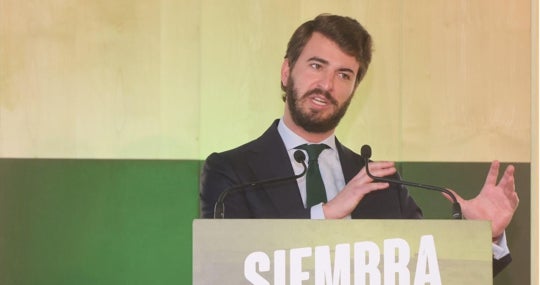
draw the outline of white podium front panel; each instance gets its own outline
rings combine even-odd
[[[458,220],[324,220],[222,220],[200,219],[193,222],[193,284],[380,284],[492,284],[492,262],[491,231],[489,222]]]

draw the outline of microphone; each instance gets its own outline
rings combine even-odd
[[[214,211],[214,219],[220,218],[223,219],[225,215],[225,209],[224,200],[229,194],[241,191],[248,187],[254,187],[264,185],[268,185],[287,181],[291,180],[295,180],[305,175],[307,168],[305,161],[306,157],[303,151],[298,150],[294,152],[294,158],[296,162],[301,163],[303,167],[303,171],[299,174],[287,177],[276,178],[258,181],[252,182],[247,183],[234,186],[228,188],[220,194],[215,204]]]
[[[411,182],[383,177],[377,177],[372,175],[369,170],[368,163],[372,153],[370,145],[363,145],[361,149],[361,155],[364,159],[366,171],[367,175],[375,181],[392,183],[420,188],[437,191],[445,193],[450,196],[453,201],[452,214],[453,219],[462,219],[462,214],[461,207],[453,193],[446,189],[441,187]]]

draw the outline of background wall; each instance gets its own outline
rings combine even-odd
[[[47,158],[130,158],[203,159],[212,151],[228,149],[256,136],[282,113],[283,104],[280,99],[279,72],[287,40],[296,26],[322,12],[338,13],[358,18],[374,37],[375,50],[373,62],[339,131],[339,137],[354,149],[369,142],[374,148],[376,158],[403,161],[488,161],[495,158],[505,161],[529,162],[531,145],[531,14],[529,1],[337,1],[186,1],[67,1],[63,0],[27,1],[1,0],[0,6],[1,51],[0,154],[4,157]]]
[[[530,153],[538,148],[530,142],[538,136],[538,115],[531,102],[537,102],[537,34],[536,1],[420,1],[261,1],[242,0],[226,1],[167,0],[157,1],[72,1],[60,0],[30,1],[0,0],[0,241],[0,273],[6,284],[60,284],[85,283],[118,284],[155,279],[161,285],[184,279],[190,272],[191,220],[197,216],[197,190],[199,165],[210,152],[230,149],[260,135],[283,110],[278,76],[288,38],[299,24],[325,11],[355,17],[371,32],[375,42],[374,59],[338,132],[339,139],[355,150],[367,143],[373,147],[375,159],[401,161],[403,177],[424,182],[433,177],[441,177],[432,183],[454,188],[469,196],[478,191],[489,162],[494,159],[518,164],[521,205],[510,230],[516,262],[495,281],[501,284],[526,284],[529,280],[529,246],[521,254],[519,248],[530,242],[530,169],[538,166]],[[444,217],[443,204],[414,193],[431,218]],[[165,259],[165,267],[147,267],[148,261]]]

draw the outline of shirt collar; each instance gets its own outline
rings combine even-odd
[[[287,150],[291,150],[302,144],[310,144],[309,142],[295,133],[286,126],[282,117],[278,124],[277,128],[280,135],[284,143]],[[333,132],[331,135],[320,142],[317,142],[328,145],[331,149],[336,150],[335,138],[335,134]]]

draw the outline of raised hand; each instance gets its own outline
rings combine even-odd
[[[519,199],[515,189],[514,174],[515,168],[511,164],[507,167],[498,184],[497,181],[500,165],[499,161],[493,161],[490,168],[484,184],[479,194],[474,198],[469,200],[465,200],[452,190],[461,206],[464,217],[471,220],[490,220],[492,223],[492,234],[493,240],[498,240],[510,222],[519,204]],[[451,200],[446,194],[447,199]]]
[[[374,182],[367,174],[364,167],[343,189],[337,196],[323,205],[324,216],[328,219],[339,219],[351,214],[363,197],[370,192],[385,189],[389,187],[389,183],[379,182]],[[387,176],[396,173],[396,169],[393,162],[370,162],[369,165],[370,172],[375,176]]]

